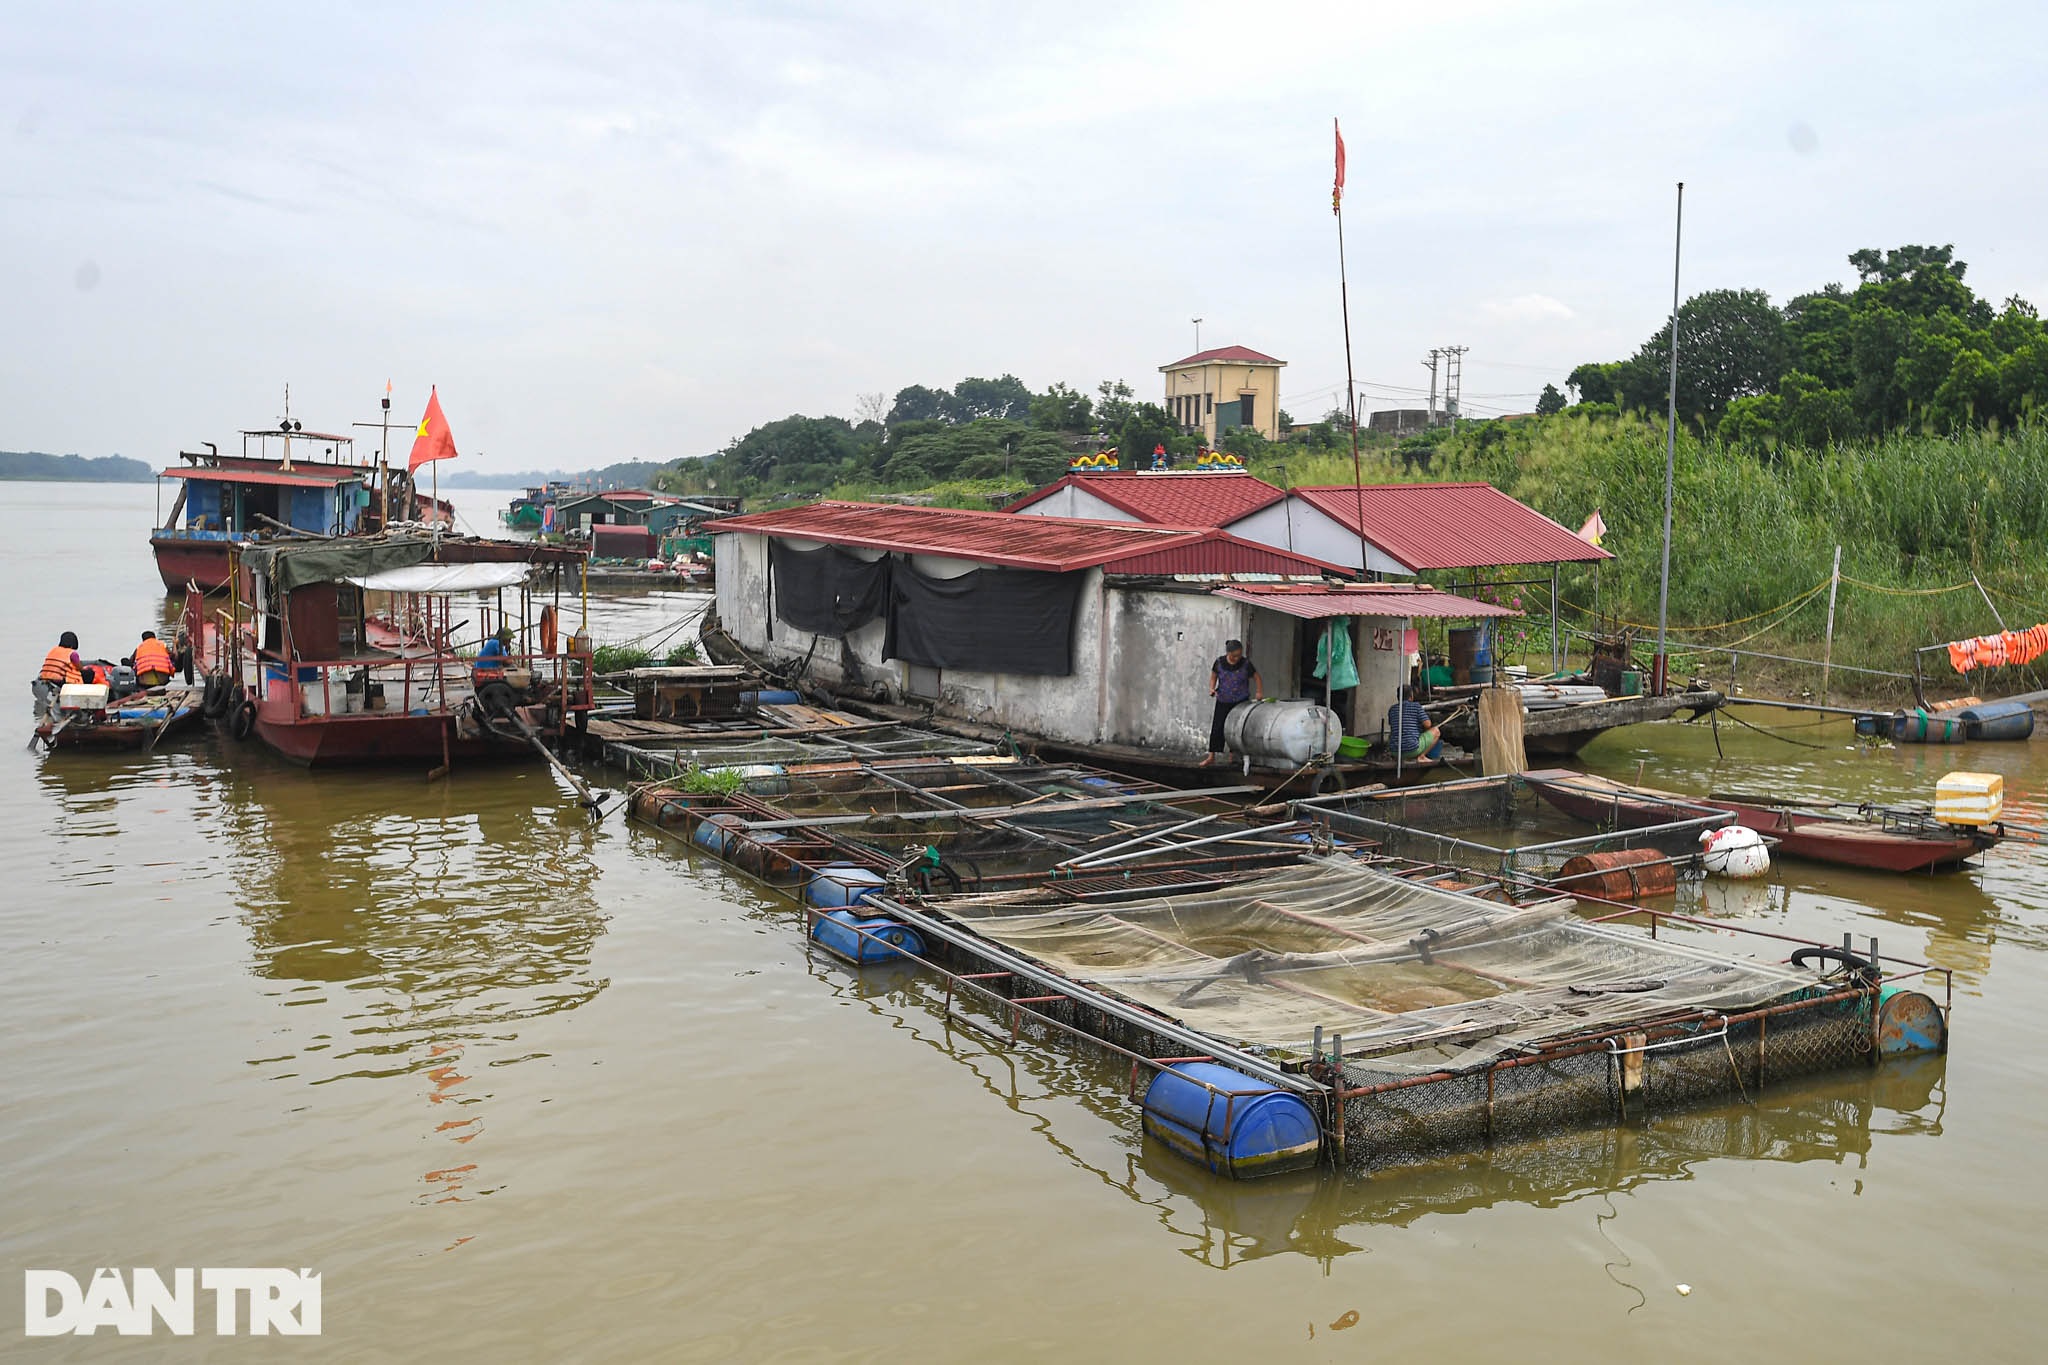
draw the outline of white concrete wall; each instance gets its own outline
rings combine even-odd
[[[1209,671],[1227,638],[1244,638],[1250,607],[1210,594],[1117,587],[1109,591],[1109,670],[1105,676],[1106,718],[1102,738],[1109,742],[1186,755],[1205,753],[1213,705],[1208,693]]]
[[[938,705],[942,713],[1074,743],[1114,742],[1187,754],[1204,752],[1209,724],[1208,671],[1227,637],[1245,638],[1252,608],[1210,594],[1106,586],[1101,572],[1090,570],[1081,585],[1074,615],[1071,675],[1050,677],[942,669]],[[810,652],[813,636],[779,620],[769,622],[767,538],[729,532],[715,537],[717,607],[726,628],[743,647],[773,661],[793,661]],[[878,620],[850,634],[846,639],[867,680],[884,679],[901,693],[907,681],[908,665],[883,658],[884,624]],[[844,681],[840,641],[823,638],[811,656],[810,672],[827,684]],[[930,576],[951,577],[978,567],[972,561],[913,557],[912,566]],[[1267,668],[1282,671],[1292,662],[1277,655]],[[810,548],[809,542],[789,541],[796,548]]]
[[[1070,485],[1027,507],[1019,509],[1015,515],[1055,516],[1130,523],[1140,519],[1079,487]]]
[[[1242,538],[1352,568],[1360,567],[1360,540],[1355,531],[1330,517],[1300,497],[1291,495],[1225,526],[1225,530]],[[1367,541],[1366,569],[1385,574],[1410,576],[1415,572]]]
[[[1403,642],[1411,621],[1405,618],[1357,617],[1354,655],[1360,678],[1351,733],[1375,736],[1384,725],[1386,712],[1397,698],[1399,688],[1407,679]],[[1392,630],[1393,650],[1375,650],[1371,644],[1374,629]]]

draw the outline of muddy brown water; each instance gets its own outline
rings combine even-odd
[[[433,787],[413,773],[307,774],[209,737],[144,757],[44,757],[1,744],[0,841],[11,886],[0,920],[0,1357],[53,1359],[1170,1359],[1716,1361],[1866,1352],[1994,1361],[2040,1358],[2048,1103],[2048,857],[2008,846],[1961,875],[1895,879],[1784,864],[1771,885],[1716,890],[1714,910],[1766,927],[1837,939],[1845,929],[1958,972],[1952,1055],[1775,1090],[1740,1103],[1360,1179],[1323,1175],[1231,1185],[1144,1143],[1117,1065],[1070,1051],[1010,1047],[945,1020],[940,984],[904,967],[859,976],[804,950],[797,915],[732,874],[616,817],[593,834],[543,770],[466,770]],[[90,652],[125,652],[162,609],[145,546],[149,488],[0,484],[9,532],[5,651],[26,738],[29,675],[59,629],[79,630]],[[317,1341],[22,1339],[21,1271],[106,1266],[309,1266],[324,1275],[323,1334]],[[1724,762],[1705,728],[1661,725],[1608,736],[1585,755],[1594,770],[1684,791],[1714,786],[1923,800],[1949,765],[1996,771],[2035,820],[2048,777],[2043,744],[1862,752],[1838,725],[1783,730],[1816,749],[1723,728]],[[692,600],[672,593],[601,602],[600,639],[657,626]],[[504,495],[470,493],[459,504],[482,523]]]

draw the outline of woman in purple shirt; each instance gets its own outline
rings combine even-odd
[[[1245,654],[1241,640],[1226,640],[1225,653],[1212,664],[1210,695],[1215,699],[1209,743],[1209,752],[1200,766],[1212,766],[1218,755],[1227,752],[1225,733],[1226,717],[1235,706],[1254,697],[1261,690],[1259,671]]]

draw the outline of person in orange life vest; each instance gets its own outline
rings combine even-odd
[[[167,683],[175,667],[175,662],[171,653],[153,631],[145,631],[133,654],[133,665],[138,683],[145,688],[153,688]]]
[[[32,683],[36,717],[41,717],[49,712],[63,685],[85,681],[78,652],[78,638],[74,632],[66,631],[61,634],[58,645],[48,651],[37,677]]]

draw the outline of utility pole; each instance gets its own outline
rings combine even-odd
[[[1460,415],[1461,396],[1462,358],[1470,349],[1466,346],[1461,345],[1440,348],[1445,362],[1445,405],[1446,421],[1454,425]]]
[[[1436,424],[1436,406],[1438,371],[1438,365],[1441,354],[1441,350],[1433,348],[1427,354],[1427,358],[1421,363],[1430,371],[1430,380],[1427,425],[1433,428]]]
[[[1674,279],[1670,334],[1670,371],[1667,416],[1667,452],[1664,486],[1663,531],[1656,651],[1653,658],[1651,695],[1663,696],[1667,682],[1668,661],[1666,648],[1669,572],[1672,533],[1675,454],[1675,402],[1680,340],[1678,321],[1682,243],[1683,182],[1678,182],[1674,226]]]

